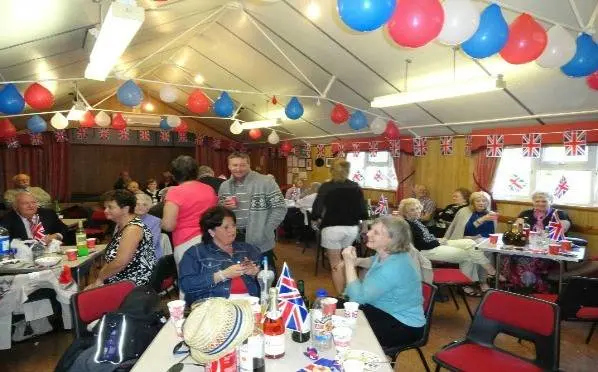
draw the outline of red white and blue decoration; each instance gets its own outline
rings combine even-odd
[[[54,136],[57,143],[63,143],[68,141],[68,138],[65,130],[58,130],[54,131]]]
[[[343,143],[342,143],[337,144],[336,152],[337,150],[336,157],[339,158],[345,158],[346,156],[345,150],[345,146]]]
[[[374,180],[378,182],[379,182],[383,181],[385,177],[381,170],[379,169],[377,169],[376,173],[374,175]]]
[[[400,156],[400,148],[401,150],[400,144],[400,140],[391,140],[393,141],[389,141],[389,149],[392,157],[395,158],[399,158]]]
[[[31,145],[36,146],[44,145],[43,144],[42,133],[30,133],[30,139]]]
[[[82,127],[84,128],[79,127],[81,128],[77,128],[76,137],[76,138],[80,141],[86,140],[88,137],[88,128]]]
[[[567,178],[563,175],[560,179],[557,185],[553,194],[555,198],[559,199],[563,197],[569,190],[569,186]]]
[[[159,137],[160,142],[166,143],[170,142],[170,132],[161,131]]]
[[[486,157],[502,157],[504,146],[504,135],[488,135],[486,138]]]
[[[187,143],[188,141],[187,132],[178,132],[177,134],[177,138],[179,143]]]
[[[565,233],[564,228],[560,219],[558,215],[558,210],[554,209],[551,219],[548,225],[549,233],[549,239],[556,241],[562,241],[565,237]]]
[[[316,158],[324,158],[325,156],[325,145],[323,144],[317,144],[316,147],[317,151]]]
[[[516,174],[512,174],[509,178],[509,182],[508,186],[509,190],[516,193],[521,191],[527,184],[525,180],[523,178]]]
[[[379,142],[377,141],[370,141],[368,144],[368,148],[369,154],[370,156],[374,157],[376,156],[378,152],[378,148]]]
[[[396,0],[337,0],[337,7],[341,20],[350,28],[356,31],[363,32],[367,32],[372,31],[380,27],[386,23],[392,15],[396,5]]]
[[[276,285],[279,295],[278,294],[279,300],[278,307],[281,312],[282,318],[285,324],[285,328],[301,332],[309,327],[309,312],[306,306],[294,280],[291,275],[290,270],[286,262],[284,262],[281,273]]]
[[[565,156],[584,156],[587,152],[586,130],[579,130],[577,131],[565,131],[563,134],[563,140],[565,151]]]
[[[453,155],[454,151],[454,138],[451,136],[444,136],[440,137],[440,153],[445,156]]]
[[[288,118],[292,120],[296,120],[300,118],[303,114],[304,110],[303,106],[297,97],[292,97],[290,101],[288,103],[285,108],[285,114]]]
[[[221,147],[221,143],[222,143],[220,139],[215,138],[215,139],[212,140],[212,148],[216,149],[220,149]]]
[[[388,204],[388,199],[382,194],[379,199],[378,203],[375,209],[374,210],[374,214],[379,215],[387,215],[389,211]]]
[[[470,157],[472,153],[472,136],[469,135],[465,137],[465,146],[464,150],[465,156]]]
[[[21,113],[23,110],[25,105],[25,101],[18,90],[14,84],[10,83],[4,86],[0,91],[0,112],[9,115],[15,115]]]
[[[423,137],[417,137],[413,139],[413,150],[414,156],[418,157],[422,157],[426,155],[427,155],[428,149],[427,138]]]
[[[118,136],[119,140],[124,141],[129,141],[130,135],[129,130],[126,128],[125,128],[118,131]]]
[[[540,157],[542,140],[542,134],[532,133],[530,134],[526,134],[522,136],[522,157],[538,158]]]
[[[139,140],[145,142],[149,142],[151,139],[149,130],[142,130],[138,132],[139,138]]]
[[[352,179],[353,181],[358,183],[362,182],[365,178],[363,174],[362,174],[360,170],[357,170],[352,177]]]
[[[234,110],[234,103],[233,101],[227,92],[222,92],[218,99],[214,102],[213,107],[213,111],[217,116],[222,117],[232,117]]]
[[[109,128],[100,128],[98,131],[98,135],[100,140],[104,141],[108,141],[110,137],[111,131]]]
[[[137,106],[142,102],[144,97],[143,92],[136,83],[132,80],[128,80],[118,88],[117,93],[117,98],[120,103],[126,106],[132,107]]]
[[[358,143],[352,143],[352,152],[354,157],[357,158],[359,156],[360,148],[360,144]]]

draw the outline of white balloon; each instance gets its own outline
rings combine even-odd
[[[163,85],[160,89],[159,94],[160,98],[163,102],[170,103],[175,102],[178,96],[177,91],[175,88],[170,85]]]
[[[556,25],[551,28],[547,31],[548,40],[547,45],[544,51],[536,61],[539,66],[546,68],[558,68],[570,61],[576,53],[576,42],[572,36],[563,27]]]
[[[181,118],[175,115],[167,115],[166,118],[167,125],[172,128],[176,128],[177,127],[181,124]]]
[[[473,35],[477,29],[480,21],[480,12],[471,0],[447,0],[442,4],[444,11],[444,23],[441,31],[437,38],[439,42],[448,45],[458,45],[469,39]]]
[[[280,138],[278,134],[277,134],[275,130],[272,130],[272,131],[268,137],[267,139],[269,143],[274,145],[279,143],[280,142]]]
[[[238,120],[235,120],[231,125],[229,129],[231,133],[237,135],[242,133],[243,131],[243,130],[242,126]]]
[[[370,130],[375,134],[379,135],[383,133],[385,131],[387,124],[382,118],[378,117],[376,117],[370,124]]]
[[[57,113],[52,117],[50,122],[52,127],[58,130],[60,130],[65,129],[68,125],[68,121],[66,117],[61,113]]]
[[[95,117],[95,121],[98,126],[103,127],[107,127],[110,125],[111,121],[111,120],[110,116],[103,111],[100,111]]]

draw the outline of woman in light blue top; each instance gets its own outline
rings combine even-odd
[[[358,302],[380,343],[384,347],[395,347],[409,344],[417,340],[422,336],[426,320],[423,309],[423,302],[421,278],[415,263],[409,253],[411,242],[411,231],[408,223],[400,217],[386,216],[376,220],[367,235],[368,239],[366,244],[368,248],[375,250],[377,254],[373,257],[357,258],[354,247],[347,247],[342,253],[344,262],[347,285],[345,292],[349,297],[351,301]],[[356,266],[369,268],[363,281],[359,280],[356,271]]]

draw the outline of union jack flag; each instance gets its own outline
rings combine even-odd
[[[520,177],[516,174],[514,174],[509,178],[509,182],[508,187],[511,191],[516,192],[518,192],[522,190],[526,185],[526,184],[525,180]]]
[[[316,158],[324,158],[325,156],[325,145],[323,144],[319,144],[317,145],[316,146],[317,150],[317,154]]]
[[[587,153],[586,138],[586,133],[585,129],[580,131],[565,131],[563,134],[563,139],[565,150],[565,156],[583,156]]]
[[[88,128],[82,127],[81,127],[77,129],[76,136],[77,139],[83,141],[81,140],[86,140],[88,136]]]
[[[472,152],[472,136],[466,136],[465,139],[465,155],[467,156],[471,156]]]
[[[195,142],[196,145],[203,145],[207,136],[204,134],[197,134]]]
[[[504,149],[504,135],[488,135],[486,138],[486,157],[502,157],[503,147]]]
[[[423,137],[418,137],[413,139],[413,146],[414,156],[419,157],[424,156],[427,154],[428,148],[427,142],[427,138]]]
[[[297,146],[292,145],[294,146],[291,147],[290,154],[295,155],[297,154]]]
[[[345,152],[345,148],[343,143],[339,143],[337,146],[337,157],[340,158],[344,158],[346,156]]]
[[[560,219],[558,216],[558,210],[554,209],[551,219],[548,225],[549,233],[549,238],[552,240],[559,241],[564,239],[564,228]]]
[[[352,180],[356,182],[360,182],[364,180],[364,177],[362,173],[359,170],[353,175]]]
[[[30,135],[31,145],[35,146],[39,146],[43,144],[42,134],[40,133],[30,133]]]
[[[569,190],[569,187],[568,182],[565,176],[563,175],[560,179],[558,184],[553,194],[556,198],[560,198],[566,194]]]
[[[369,149],[369,155],[373,157],[377,155],[378,149],[378,141],[372,141],[368,143]]]
[[[441,154],[446,156],[448,155],[452,155],[454,150],[454,140],[452,136],[444,136],[440,137],[440,150]]]
[[[15,136],[10,138],[9,137],[6,141],[7,145],[7,148],[14,149],[21,147],[17,137]]]
[[[216,138],[215,137],[212,141],[212,147],[215,149],[219,149],[221,146],[221,140]]]
[[[522,157],[540,158],[540,152],[542,140],[542,135],[534,133],[532,134],[526,134],[522,136]]]
[[[400,140],[392,140],[390,141],[389,142],[389,147],[391,154],[392,158],[396,158],[400,157]]]
[[[118,134],[119,140],[124,141],[129,141],[130,135],[129,131],[127,128],[123,128],[118,131]]]
[[[388,213],[388,202],[387,198],[383,195],[381,195],[377,206],[374,211],[374,214],[381,215],[387,215]]]
[[[178,142],[181,143],[187,143],[188,141],[187,132],[179,132],[177,138],[178,136]]]
[[[353,155],[356,159],[359,155],[360,149],[360,144],[358,143],[352,143],[353,153]]]
[[[109,139],[110,135],[110,129],[106,128],[100,128],[98,131],[99,137],[100,139],[105,141]]]
[[[60,143],[67,142],[68,139],[65,130],[56,130],[54,133],[55,139],[57,143]]]
[[[142,130],[138,132],[140,142],[141,141],[146,142],[150,141],[150,131],[148,130]]]
[[[41,222],[38,214],[34,215],[30,221],[30,229],[33,239],[40,241],[44,241],[43,240],[46,236],[44,227]]]
[[[383,180],[384,178],[384,176],[380,170],[381,169],[378,169],[375,174],[374,177],[375,180],[379,182]]]
[[[161,130],[159,138],[161,142],[169,142],[170,140],[170,132],[162,131]]]
[[[305,329],[309,320],[308,316],[309,312],[305,305],[303,298],[302,298],[294,280],[291,276],[290,271],[286,262],[284,262],[280,277],[278,278],[277,287],[279,294],[279,300],[278,307],[281,312],[281,315],[287,329],[295,330],[301,332]]]

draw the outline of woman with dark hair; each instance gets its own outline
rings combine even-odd
[[[152,240],[152,233],[135,214],[136,198],[134,194],[126,190],[120,189],[105,193],[103,197],[106,218],[116,223],[116,231],[105,250],[105,264],[100,271],[95,282],[88,287],[96,287],[104,284],[125,280],[131,280],[138,285],[144,285],[148,283],[155,263],[155,258]]]
[[[222,206],[217,206],[209,209],[203,214],[199,223],[203,232],[202,242],[189,248],[181,259],[179,266],[179,282],[187,303],[191,304],[197,300],[212,297],[223,297],[227,298],[251,295],[252,296],[259,296],[259,288],[256,278],[259,268],[260,250],[255,246],[242,242],[235,241],[236,233],[236,218],[234,212]]]
[[[198,164],[192,157],[184,155],[173,160],[171,164],[171,172],[179,185],[169,188],[165,198],[162,220],[162,230],[171,231],[174,248],[174,255],[175,261],[178,265],[183,255],[188,248],[201,242],[202,230],[198,222],[207,209],[217,204],[217,197],[213,189],[209,186],[197,180],[198,172]]]
[[[452,203],[448,205],[436,215],[434,225],[428,229],[438,238],[443,238],[448,228],[454,219],[457,212],[462,208],[468,205],[471,192],[468,188],[457,188],[452,195]]]

